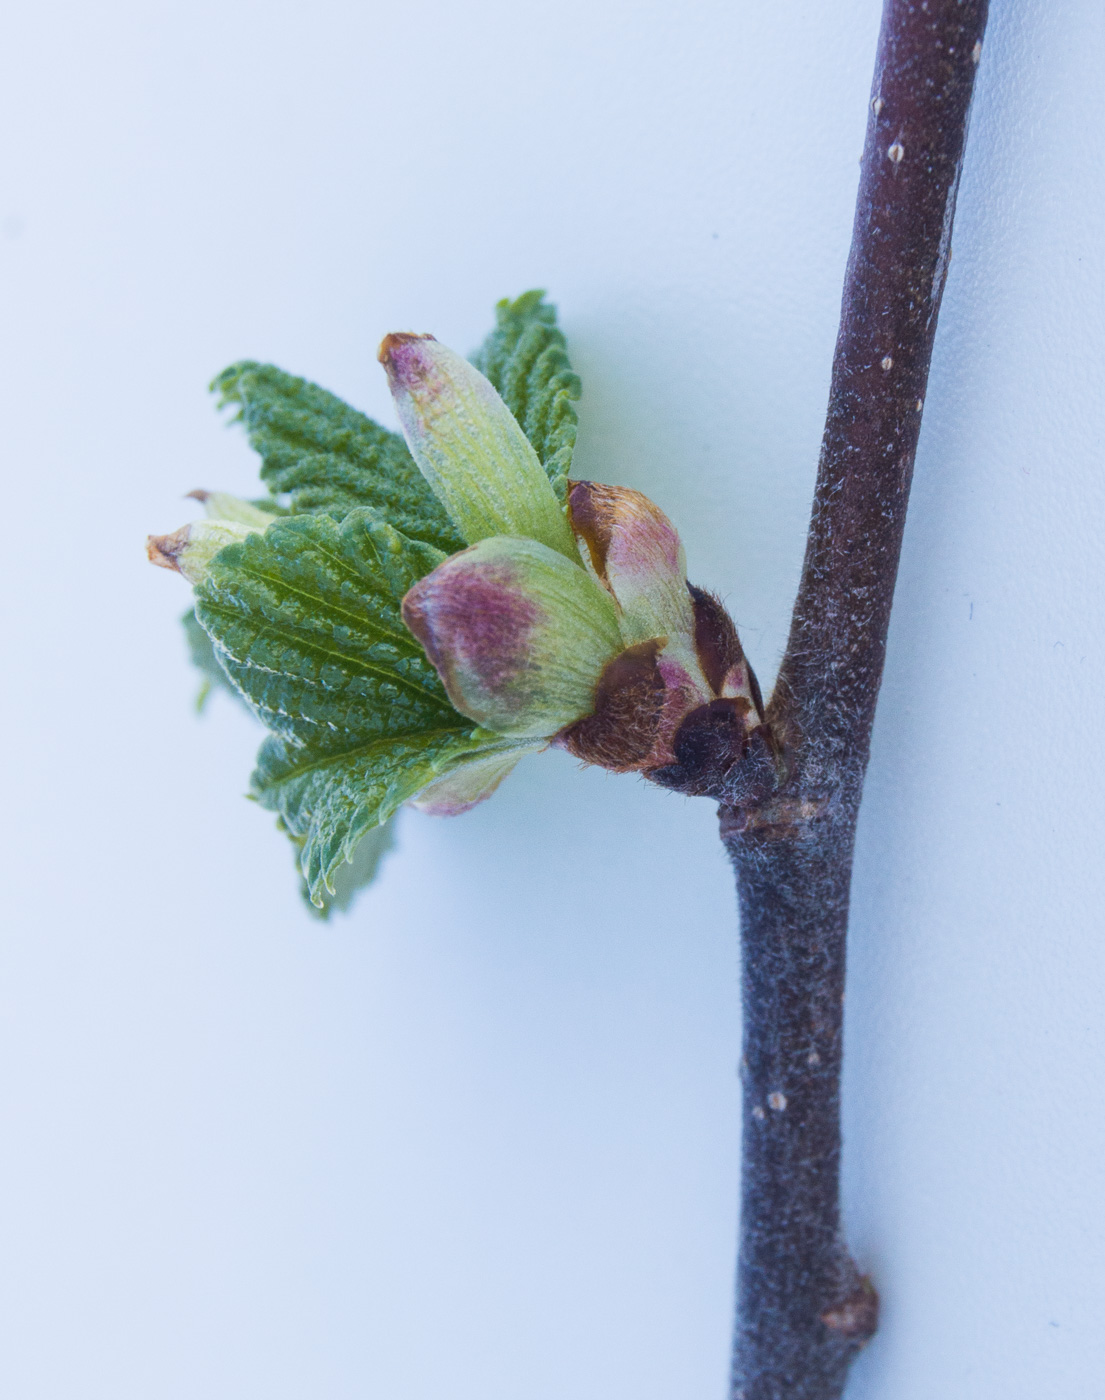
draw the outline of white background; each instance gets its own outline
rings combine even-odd
[[[407,815],[398,852],[352,916],[320,927],[300,907],[285,842],[243,797],[258,733],[222,696],[200,720],[178,626],[185,587],[144,562],[143,537],[184,523],[190,487],[254,490],[253,455],[218,419],[204,385],[226,363],[248,355],[309,375],[392,424],[374,345],[390,329],[430,330],[463,351],[482,338],[498,296],[549,287],[585,383],[577,473],[642,487],[678,520],[695,580],[725,594],[763,678],[775,671],[801,558],[851,220],[879,11],[877,1],[425,0],[421,4],[43,0],[8,16],[2,64],[4,730],[0,1392],[25,1400],[725,1400],[735,1228],[739,1033],[735,912],[711,808],[549,756],[528,760],[490,804],[454,823]],[[848,1010],[845,1191],[850,1240],[884,1295],[884,1328],[855,1369],[850,1400],[1099,1400],[1105,1393],[1105,1228],[1103,758],[1103,14],[1099,0],[995,0],[980,78],[859,840]]]

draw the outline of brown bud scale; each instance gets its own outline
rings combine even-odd
[[[594,712],[566,728],[555,738],[554,743],[586,762],[602,766],[614,772],[626,772],[643,768],[653,751],[665,700],[665,686],[657,664],[657,656],[663,644],[663,638],[647,641],[628,648],[608,663],[596,687]]]

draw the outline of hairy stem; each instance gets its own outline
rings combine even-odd
[[[950,251],[950,236],[970,102],[986,18],[987,0],[885,0],[856,214],[805,563],[784,661],[767,716],[779,777],[772,791],[742,798],[736,787],[721,808],[721,834],[735,867],[742,918],[744,1061],[742,1198],[733,1400],[834,1400],[842,1394],[850,1359],[875,1330],[878,1299],[846,1253],[839,1221],[840,1076],[846,928],[855,827],[869,747],[936,322]]]

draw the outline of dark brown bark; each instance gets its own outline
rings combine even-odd
[[[805,562],[784,662],[761,729],[738,757],[723,717],[703,712],[676,744],[678,764],[657,777],[671,786],[721,797],[721,835],[734,864],[741,908],[744,1035],[741,1223],[733,1400],[838,1400],[851,1359],[876,1329],[878,1296],[850,1258],[840,1232],[840,1079],[846,931],[854,840],[936,322],[950,253],[950,237],[971,97],[986,18],[986,0],[885,0],[850,256]]]
[[[887,0],[880,34],[856,214],[805,562],[784,661],[767,716],[780,759],[780,787],[756,804],[722,805],[721,831],[737,875],[742,920],[744,1087],[741,1229],[733,1400],[835,1400],[844,1388],[849,1361],[875,1330],[878,1297],[847,1255],[839,1220],[840,1084],[846,931],[855,828],[885,653],[887,632],[937,317],[950,254],[950,238],[969,110],[987,12],[986,0]]]

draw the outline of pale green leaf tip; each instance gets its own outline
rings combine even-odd
[[[450,771],[435,779],[410,800],[410,805],[425,814],[445,817],[462,815],[491,796],[524,756],[546,746],[541,742],[518,745],[484,754],[477,753],[463,759]]]
[[[165,536],[149,536],[147,540],[147,556],[152,564],[181,573],[194,587],[207,576],[215,556],[229,544],[240,542],[254,532],[254,528],[231,521],[214,521],[202,520],[183,527]]]
[[[279,516],[279,511],[274,508],[269,509],[225,492],[197,489],[187,493],[186,499],[194,499],[202,504],[208,519],[242,524],[256,530],[263,530]]]
[[[199,500],[205,507],[208,518],[190,523],[167,535],[147,537],[147,556],[152,564],[180,573],[195,587],[205,579],[217,554],[228,545],[241,542],[252,534],[262,532],[279,517],[276,513],[264,510],[246,501],[228,494],[196,490],[186,498]]]

